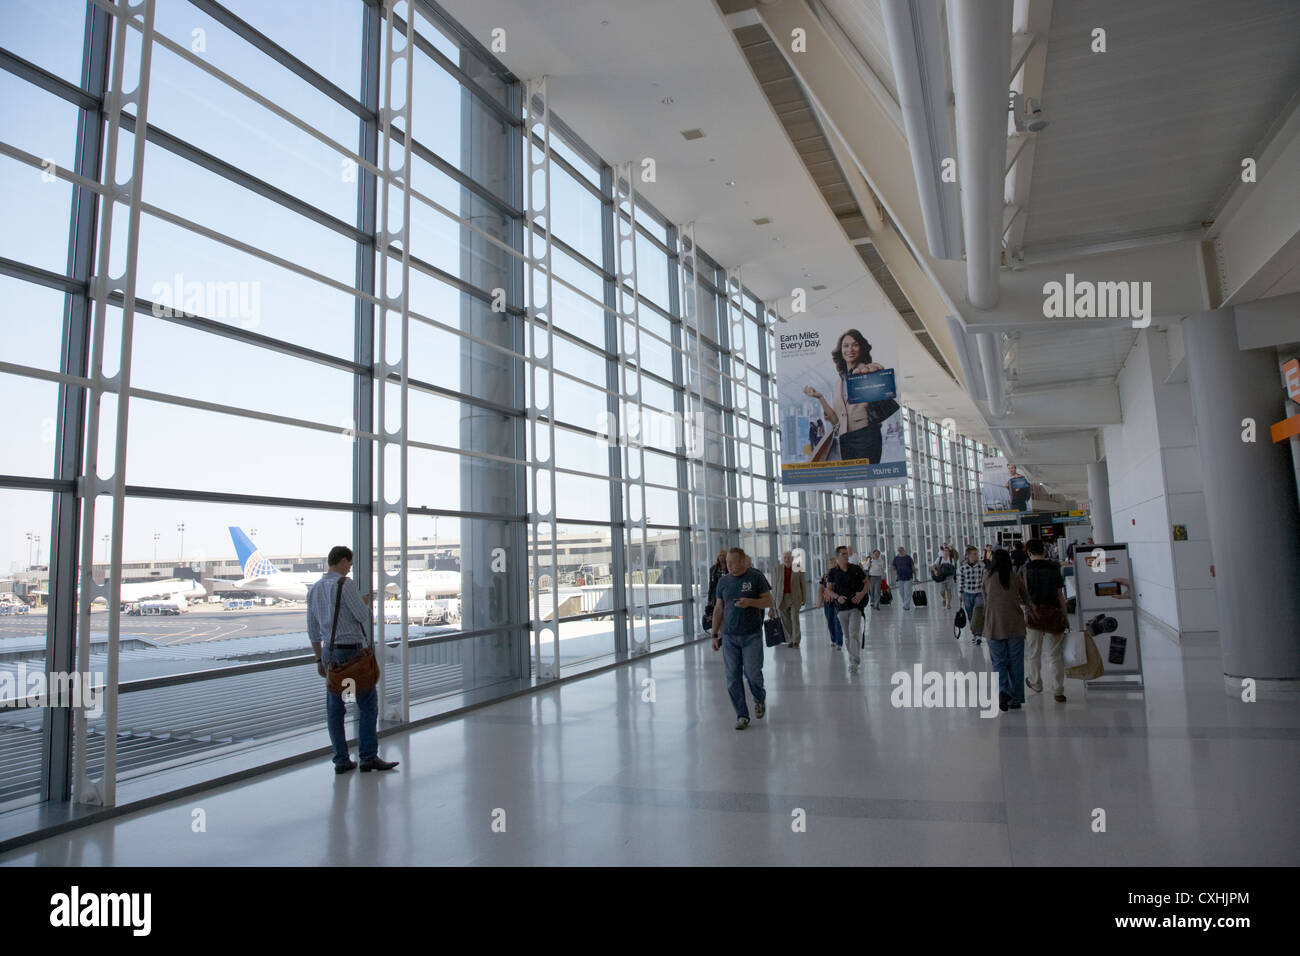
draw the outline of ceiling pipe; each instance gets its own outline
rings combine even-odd
[[[1012,0],[948,0],[947,6],[956,112],[958,168],[967,269],[968,301],[981,311],[995,308],[998,302],[1008,99],[1007,73],[1011,59]],[[994,418],[1006,415],[1006,400],[1000,351],[995,337],[983,333],[977,337],[990,412]]]
[[[976,335],[976,342],[983,371],[986,397],[991,415],[997,419],[1006,415],[1008,411],[1003,367],[1003,357],[998,342],[997,333],[981,333]]]
[[[882,0],[881,9],[904,128],[907,136],[929,251],[936,258],[950,260],[960,259],[962,242],[960,197],[957,183],[943,181],[944,161],[957,157],[950,129],[947,72],[943,49],[942,0]]]

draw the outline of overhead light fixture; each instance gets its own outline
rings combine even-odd
[[[733,180],[727,180],[724,184],[729,187],[734,187],[737,183]]]
[[[704,138],[705,134],[702,130],[698,128],[685,130],[680,133],[687,141]]]
[[[673,104],[674,100],[671,96],[662,99],[661,103],[665,105],[669,105]]]

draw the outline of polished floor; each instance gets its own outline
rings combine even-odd
[[[1144,696],[1102,695],[1069,680],[1065,705],[1031,692],[1024,710],[985,719],[973,708],[895,708],[890,675],[905,670],[969,671],[987,668],[987,649],[953,641],[949,615],[935,607],[905,612],[895,605],[870,617],[862,669],[851,675],[845,653],[831,650],[820,613],[804,614],[804,647],[767,649],[768,715],[737,733],[724,684],[721,658],[705,643],[383,740],[383,754],[403,763],[397,773],[335,776],[328,761],[278,772],[48,839],[0,858],[7,865],[495,865],[930,864],[1251,865],[1300,863],[1300,708],[1293,702],[1244,703],[1224,695],[1216,642],[1175,645],[1152,635],[1143,641],[1147,688]]]

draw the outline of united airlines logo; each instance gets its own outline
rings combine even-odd
[[[249,578],[270,576],[279,573],[269,560],[264,557],[260,551],[255,551],[249,558],[244,569],[245,577]]]

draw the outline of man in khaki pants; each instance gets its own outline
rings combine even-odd
[[[787,640],[786,645],[792,647],[798,647],[801,641],[800,624],[800,612],[806,600],[806,588],[804,570],[793,568],[793,553],[787,550],[782,557],[783,565],[772,578],[774,606],[770,614],[775,617],[778,611]]]

